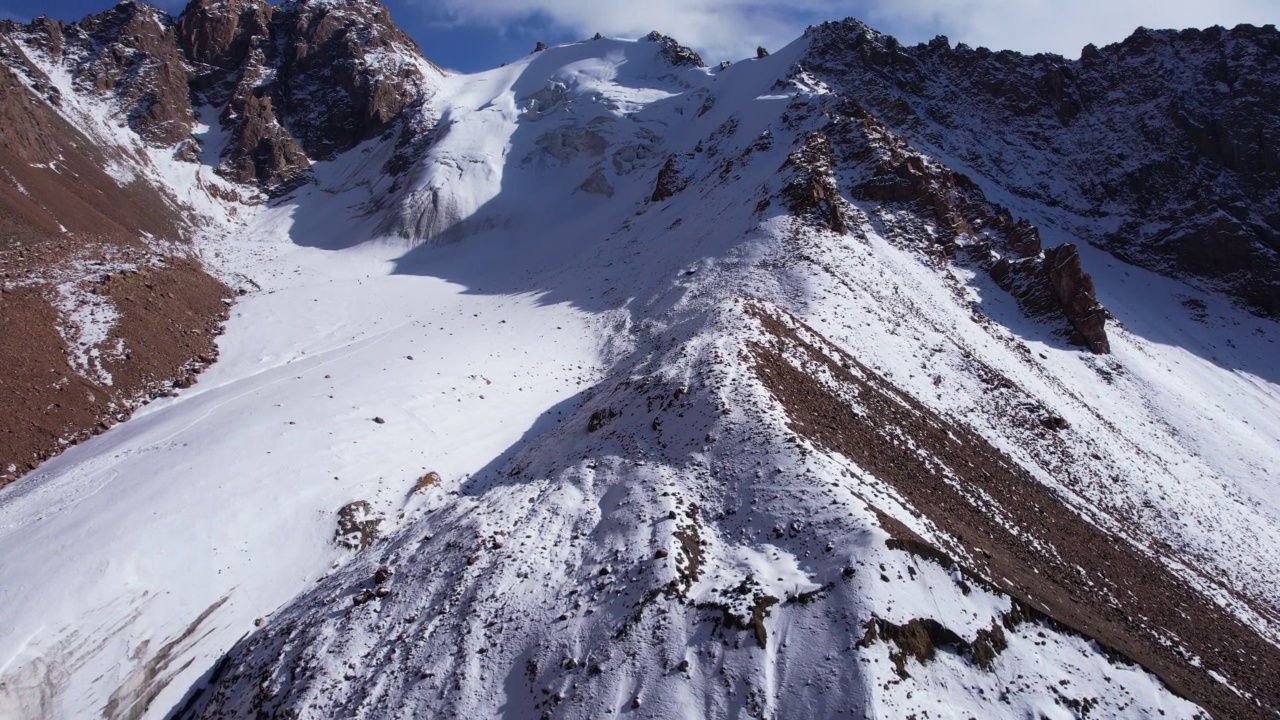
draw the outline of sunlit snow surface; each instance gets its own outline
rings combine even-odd
[[[1045,687],[1102,701],[1102,715],[1189,717],[1196,711],[1138,668],[1114,665],[1090,643],[1068,635],[1015,634],[989,674],[946,652],[901,683],[883,645],[855,648],[870,613],[894,622],[933,616],[968,638],[1010,607],[1008,598],[980,589],[966,594],[943,568],[887,549],[870,501],[927,538],[933,530],[890,489],[841,459],[818,455],[797,464],[780,441],[751,446],[747,430],[715,444],[706,429],[722,421],[714,403],[768,408],[741,355],[749,336],[736,297],[754,296],[788,309],[933,409],[965,420],[1050,486],[1059,482],[985,405],[972,356],[1019,380],[1031,395],[1063,416],[1125,483],[1062,488],[1108,528],[1107,508],[1136,508],[1140,538],[1159,533],[1211,571],[1185,574],[1275,640],[1279,631],[1221,592],[1220,585],[1280,607],[1280,505],[1270,472],[1280,465],[1280,392],[1274,372],[1276,328],[1208,296],[1209,322],[1190,322],[1173,298],[1192,290],[1086,250],[1085,263],[1113,315],[1112,358],[1087,357],[1022,318],[1009,298],[966,270],[929,267],[863,222],[864,241],[831,239],[822,274],[781,260],[792,227],[777,208],[753,215],[756,201],[779,190],[778,172],[797,134],[776,122],[794,96],[823,90],[782,84],[804,44],[722,71],[669,68],[650,44],[605,40],[552,49],[485,74],[445,77],[435,103],[437,140],[403,186],[386,199],[388,143],[371,142],[316,170],[320,182],[268,207],[227,210],[210,199],[189,201],[211,219],[198,251],[225,278],[258,287],[235,303],[218,360],[193,387],[53,460],[0,495],[0,712],[4,717],[126,717],[133,709],[162,718],[261,617],[287,621],[313,644],[297,649],[330,682],[304,690],[307,717],[330,717],[327,701],[372,718],[401,713],[528,717],[550,696],[567,696],[564,715],[595,718],[635,708],[663,717],[825,716],[1070,717]],[[658,549],[677,554],[668,520],[703,495],[743,516],[703,526],[703,574],[687,589],[691,602],[723,601],[748,572],[777,597],[820,589],[855,564],[860,573],[814,604],[774,608],[768,647],[726,645],[688,612],[641,620],[637,637],[611,639],[635,606],[613,586],[667,582],[674,570],[634,577]],[[387,661],[408,676],[363,676],[362,658],[394,652],[397,628],[373,612],[354,616],[347,589],[394,559],[398,584],[386,615],[426,633],[424,642]],[[332,544],[338,508],[368,500],[392,538],[357,556]],[[696,391],[655,441],[643,394],[627,399],[618,384],[632,379]],[[665,204],[647,203],[664,158],[701,149],[699,180]],[[637,408],[617,421],[636,442],[607,441],[561,422],[587,403],[602,407]],[[523,679],[530,661],[540,682],[566,659],[622,667],[577,695],[570,680],[534,687]],[[156,162],[152,171],[189,198],[211,169]],[[832,486],[831,497],[771,482],[785,474]],[[813,555],[782,538],[795,521],[819,543]],[[748,420],[782,438],[786,420],[773,410]],[[711,468],[739,479],[740,499],[711,482]],[[428,470],[444,480],[424,496],[411,491]],[[998,323],[973,323],[971,301]]]

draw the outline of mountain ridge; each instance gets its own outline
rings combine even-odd
[[[1231,182],[1164,191],[1150,169],[1101,175],[1096,187],[1036,185],[1110,136],[1135,153],[1147,139],[1107,135],[1069,103],[1090,87],[1061,71],[1116,56],[1143,68],[1142,51],[1187,41],[1196,68],[1205,43],[1267,48],[1275,28],[1150,34],[1067,60],[950,47],[944,40],[907,48],[857,22],[827,23],[775,53],[711,69],[667,36],[570,42],[473,76],[439,73],[392,31],[374,2],[196,3],[181,18],[148,26],[202,61],[188,70],[188,108],[162,112],[136,92],[150,61],[129,37],[78,55],[112,81],[102,89],[41,48],[59,34],[38,23],[2,34],[34,72],[19,86],[75,124],[175,216],[174,243],[241,291],[202,383],[150,404],[133,420],[53,460],[0,494],[0,598],[14,613],[0,628],[0,707],[14,714],[205,717],[442,714],[579,717],[619,714],[725,717],[938,714],[1270,717],[1279,702],[1263,670],[1278,651],[1280,506],[1267,470],[1280,460],[1280,391],[1272,368],[1274,321],[1266,317],[1269,170],[1199,148],[1190,130],[1169,151],[1144,151],[1155,168],[1191,159]],[[1185,265],[1158,243],[1115,253],[1117,217],[1164,227],[1207,216],[1177,201],[1200,192],[1205,207],[1242,202],[1239,241],[1223,257],[1257,267],[1249,277]],[[154,10],[124,2],[96,27],[123,28]],[[306,114],[319,89],[355,99]],[[312,53],[352,73],[311,72]],[[302,44],[261,47],[272,31]],[[359,39],[369,29],[383,37],[367,55]],[[90,592],[65,591],[84,576],[98,581]],[[1198,234],[1211,256],[1220,235]],[[1116,118],[1139,112],[1116,100]]]

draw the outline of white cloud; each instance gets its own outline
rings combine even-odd
[[[838,5],[827,0],[802,0],[798,2],[782,3],[766,0],[643,0],[639,2],[611,2],[599,0],[439,0],[435,5],[460,22],[491,25],[499,27],[537,16],[549,18],[555,26],[584,38],[598,31],[608,36],[637,37],[655,29],[703,52],[708,61],[744,56],[762,42],[774,47],[798,37],[809,20],[826,15],[815,10]]]
[[[783,3],[770,0],[642,0],[638,2],[609,2],[605,0],[435,0],[434,7],[457,22],[502,27],[537,17],[548,18],[557,28],[584,38],[597,31],[612,36],[635,37],[657,29],[700,51],[708,62],[749,56],[758,44],[775,49],[797,38],[808,24],[853,16],[913,44],[939,33],[948,35],[952,41],[1028,52],[1051,51],[1074,57],[1086,43],[1104,44],[1125,38],[1137,27],[1202,27],[1215,24],[1230,26],[1242,22],[1262,24],[1280,21],[1280,3],[1275,0],[798,0]]]

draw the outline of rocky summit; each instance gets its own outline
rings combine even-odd
[[[664,33],[552,45],[475,75],[441,70],[375,0],[193,0],[177,16],[131,0],[77,22],[0,23],[0,604],[0,718],[692,717],[1273,718],[1280,714],[1280,487],[1280,34],[1274,26],[1147,31],[1073,59],[953,45],[945,36],[912,47],[852,19],[815,25],[789,45],[716,66]]]

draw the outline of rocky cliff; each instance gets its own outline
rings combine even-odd
[[[192,0],[177,21],[180,43],[191,65],[191,90],[201,102],[222,109],[218,121],[232,138],[220,151],[219,173],[238,182],[258,184],[272,192],[283,192],[307,180],[310,160],[326,159],[389,131],[407,108],[420,107],[431,96],[431,83],[441,72],[422,57],[416,44],[393,24],[384,6],[373,0],[351,0],[347,2],[288,2],[275,7],[255,0],[219,2]],[[411,132],[405,134],[405,143],[413,141]]]
[[[805,67],[835,87],[851,94],[891,130],[909,135],[914,144],[972,175],[983,187],[1007,194],[1015,210],[1057,209],[1072,219],[1061,235],[1103,247],[1125,261],[1225,290],[1264,316],[1280,316],[1280,191],[1280,57],[1280,34],[1274,26],[1175,31],[1138,30],[1124,42],[1101,48],[1087,46],[1077,60],[1048,54],[1028,55],[950,44],[946,37],[909,47],[854,20],[811,27]]]

